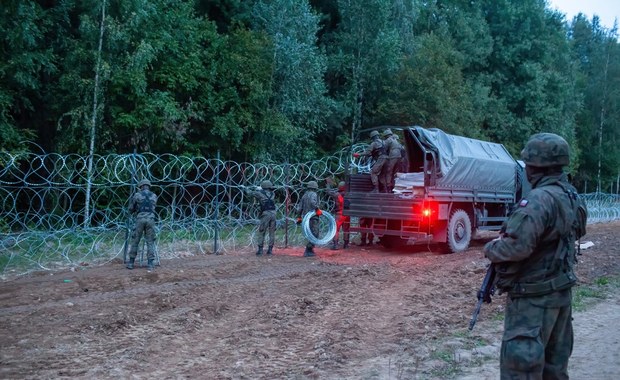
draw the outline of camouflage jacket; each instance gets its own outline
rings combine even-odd
[[[131,197],[129,203],[129,211],[134,214],[138,213],[137,214],[137,218],[156,217],[155,210],[157,201],[157,197],[154,193],[149,190],[140,190]]]
[[[309,212],[314,211],[319,207],[319,201],[318,196],[316,192],[312,190],[307,190],[302,197],[296,207],[296,212],[298,217],[302,217]]]
[[[275,195],[273,191],[267,190],[262,189],[254,191],[254,190],[249,189],[246,191],[249,196],[256,198],[260,204],[262,213],[271,213],[275,214],[276,212],[275,205],[274,201]]]
[[[552,287],[558,284],[554,279],[564,273],[561,287],[570,287],[577,280],[572,269],[576,260],[574,243],[581,231],[585,231],[585,226],[577,226],[576,223],[585,223],[585,219],[579,218],[579,207],[585,208],[585,204],[578,197],[576,190],[567,182],[565,174],[542,177],[536,184],[526,198],[522,198],[505,224],[505,231],[500,238],[487,243],[484,248],[485,256],[496,264],[498,289],[512,294],[521,288],[524,295],[528,295],[528,284],[547,284]],[[539,289],[541,294],[549,294],[548,289],[540,286],[530,286],[530,289]],[[537,293],[529,290],[530,294]]]
[[[401,158],[401,153],[402,145],[395,136],[394,134],[386,139],[385,140],[387,154],[389,159],[397,158]]]
[[[387,158],[387,147],[385,142],[379,138],[374,138],[370,145],[364,153],[363,155],[370,156],[374,159],[383,158]]]

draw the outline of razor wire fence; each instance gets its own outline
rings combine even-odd
[[[367,164],[359,165],[352,160],[349,150],[343,149],[335,154],[313,162],[290,164],[240,163],[213,158],[152,154],[94,155],[91,173],[88,172],[88,156],[51,154],[10,154],[0,151],[0,272],[44,269],[93,262],[105,262],[124,255],[134,220],[127,210],[130,195],[135,192],[139,180],[148,179],[152,182],[151,190],[157,194],[157,250],[160,257],[168,258],[207,253],[222,253],[255,245],[261,206],[244,190],[269,179],[275,186],[277,220],[276,245],[302,245],[305,239],[295,221],[294,207],[310,180],[320,182],[331,176],[335,181],[344,180],[345,164],[356,166],[359,171],[368,170]],[[332,208],[331,197],[321,194],[321,208]]]
[[[245,191],[246,187],[259,185],[262,180],[270,180],[275,186],[277,219],[276,246],[301,246],[305,241],[293,210],[308,181],[315,180],[320,182],[329,177],[342,181],[348,165],[356,172],[368,172],[370,163],[353,160],[347,148],[335,154],[312,162],[291,164],[241,163],[211,158],[165,154],[94,155],[91,173],[87,172],[89,156],[50,154],[11,154],[0,151],[0,272],[21,272],[87,263],[109,261],[123,256],[133,221],[127,210],[129,197],[136,189],[139,179],[149,179],[158,198],[157,249],[161,258],[169,258],[242,249],[255,245],[260,207]],[[620,196],[611,194],[593,193],[584,195],[589,209],[589,224],[620,219]],[[321,208],[332,209],[331,199],[323,192]],[[353,146],[353,151],[362,152],[365,144]]]

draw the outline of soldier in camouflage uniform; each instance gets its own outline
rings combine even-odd
[[[310,230],[315,237],[319,238],[319,216],[321,215],[321,211],[319,208],[319,200],[317,192],[318,188],[318,185],[316,181],[309,181],[307,185],[307,189],[295,208],[298,217],[297,220],[298,225],[302,222],[302,218],[309,212],[316,212],[316,214],[309,219],[309,226]],[[307,240],[306,248],[303,257],[310,257],[315,256],[313,249],[315,244]]]
[[[147,259],[148,271],[154,270],[155,249],[155,209],[157,201],[157,197],[150,189],[151,182],[145,179],[139,182],[138,186],[140,190],[131,197],[129,203],[129,212],[136,215],[135,227],[133,231],[129,248],[129,260],[126,267],[133,270],[139,243],[143,234],[145,238],[147,246]]]
[[[398,135],[394,135],[390,129],[385,129],[384,134],[385,140],[384,140],[388,156],[387,162],[384,166],[384,180],[387,192],[391,192],[393,190],[395,182],[395,175],[398,170],[400,170],[401,156],[402,145],[398,140]]]
[[[355,153],[353,157],[366,156],[370,156],[375,160],[371,168],[371,179],[373,186],[372,192],[376,193],[380,191],[380,187],[385,190],[384,175],[382,172],[387,160],[387,150],[384,142],[380,137],[379,132],[375,130],[376,131],[371,131],[370,136],[372,140],[371,144],[365,152],[361,154]]]
[[[568,379],[567,368],[573,345],[573,336],[571,302],[571,289],[577,281],[574,271],[576,260],[575,241],[585,234],[585,226],[587,215],[585,204],[578,196],[574,187],[568,183],[563,167],[569,165],[569,146],[563,138],[550,132],[532,135],[521,153],[522,158],[526,165],[526,174],[532,186],[531,192],[518,203],[505,225],[501,237],[486,244],[484,251],[495,267],[497,279],[496,285],[500,292],[508,293],[500,358],[501,379]]]
[[[274,187],[271,181],[267,180],[261,182],[261,186],[254,190],[248,189],[246,191],[248,195],[257,199],[260,204],[261,210],[260,225],[259,223],[258,247],[256,255],[260,257],[263,253],[263,246],[265,238],[265,234],[269,232],[269,243],[266,255],[272,255],[275,238],[276,220],[276,209],[274,200],[275,196],[273,191]]]

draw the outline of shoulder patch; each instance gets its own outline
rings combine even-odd
[[[527,199],[522,199],[519,203],[519,207],[526,207],[529,202]]]

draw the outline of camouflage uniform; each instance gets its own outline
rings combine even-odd
[[[318,185],[316,181],[310,181],[307,185],[307,189],[302,197],[296,207],[296,211],[298,218],[302,218],[309,212],[313,212],[319,209],[319,199],[316,190],[318,190]],[[319,215],[315,215],[309,219],[309,224],[310,230],[315,237],[319,236]],[[313,250],[314,244],[307,240],[306,248],[304,254],[305,257],[316,256]]]
[[[269,232],[269,242],[267,254],[271,256],[275,239],[276,219],[276,209],[274,200],[275,196],[273,189],[273,184],[269,181],[263,181],[259,189],[255,190],[247,189],[247,194],[257,199],[260,204],[261,210],[260,225],[259,223],[258,248],[256,255],[258,256],[262,255],[264,242],[266,233]]]
[[[334,211],[336,222],[336,231],[335,236],[332,242],[332,249],[336,250],[338,246],[339,236],[341,228],[343,232],[343,248],[346,249],[349,244],[350,217],[343,215],[344,207],[344,195],[346,188],[345,182],[340,182],[337,190],[329,189],[328,193],[335,202]]]
[[[129,200],[129,213],[136,214],[135,227],[132,234],[128,255],[129,257],[128,269],[132,269],[136,258],[139,243],[143,234],[146,241],[147,251],[148,266],[151,271],[154,267],[155,249],[155,209],[157,201],[157,196],[149,190],[150,184],[149,180],[142,180],[139,184],[140,191],[136,192]]]
[[[394,179],[395,173],[400,169],[402,144],[398,140],[398,136],[393,134],[389,128],[384,132],[385,140],[386,150],[388,154],[388,159],[384,167],[384,173],[385,171],[384,180],[387,192],[393,190],[395,181]]]
[[[371,168],[371,179],[373,186],[373,192],[379,192],[379,188],[381,185],[385,189],[384,177],[382,171],[388,157],[384,141],[379,137],[379,133],[373,130],[370,134],[371,138],[373,139],[369,147],[362,155],[365,156],[371,156],[375,160]]]
[[[494,263],[497,273],[496,285],[499,290],[508,294],[500,359],[501,379],[568,379],[567,368],[573,345],[571,298],[571,288],[577,281],[573,268],[576,262],[575,241],[585,233],[585,204],[578,198],[576,190],[568,182],[561,168],[568,164],[568,145],[561,137],[551,134],[536,134],[530,139],[521,153],[533,190],[520,201],[506,223],[501,238],[487,243],[484,249],[485,255]]]

